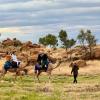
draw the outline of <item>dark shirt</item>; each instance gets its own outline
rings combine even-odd
[[[43,53],[42,53],[38,55],[37,61],[39,64],[44,63],[48,61],[48,57],[47,54]]]
[[[40,62],[42,59],[42,54],[39,54],[37,60],[37,62]]]
[[[74,73],[72,74],[76,75],[78,74],[78,70],[79,70],[78,66],[76,65],[77,64],[73,65],[71,73]]]

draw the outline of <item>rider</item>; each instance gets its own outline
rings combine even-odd
[[[20,63],[20,60],[19,62],[15,53],[15,51],[13,51],[11,55],[12,59],[12,67],[14,63],[15,68],[16,67],[18,67]]]
[[[42,66],[46,68],[48,67],[49,60],[47,54],[45,52],[42,56]]]
[[[43,69],[47,69],[48,68],[48,64],[49,62],[48,57],[46,53],[40,53],[38,56],[37,61],[38,63]]]

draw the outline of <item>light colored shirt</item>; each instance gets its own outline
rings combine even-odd
[[[12,60],[16,62],[17,62],[17,64],[21,61],[18,60],[16,55],[12,54]]]
[[[12,60],[14,61],[18,61],[17,56],[13,54],[12,55]]]

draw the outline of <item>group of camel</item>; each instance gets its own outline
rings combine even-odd
[[[4,77],[7,73],[8,72],[15,73],[15,81],[18,75],[19,77],[20,75],[21,79],[26,70],[25,71],[25,67],[29,66],[29,63],[27,59],[26,61],[22,62],[17,69],[13,68],[9,68],[7,71],[3,68],[1,71],[0,78],[4,78]],[[33,72],[35,77],[37,77],[37,78],[40,83],[39,77],[42,72],[46,72],[48,74],[49,78],[50,79],[52,71],[58,67],[59,67],[62,61],[60,60],[62,59],[58,60],[57,61],[55,64],[51,63],[48,64],[48,68],[47,71],[43,70],[38,70],[36,73],[34,68],[34,72]],[[34,65],[33,64],[33,66],[34,66]]]

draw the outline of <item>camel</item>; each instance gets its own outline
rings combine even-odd
[[[50,81],[51,77],[51,74],[53,70],[59,67],[62,62],[63,61],[59,60],[54,64],[50,63],[49,62],[47,71],[43,70],[38,70],[36,71],[35,69],[34,73],[38,80],[39,83],[40,81],[39,76],[40,76],[42,72],[46,72],[48,74],[49,78]]]
[[[25,72],[25,67],[28,66],[28,62],[27,61],[23,61],[19,66],[18,68],[10,68],[6,71],[3,66],[3,69],[2,67],[0,78],[4,78],[4,77],[7,73],[8,72],[15,73],[15,81],[18,75],[19,76],[20,76],[22,80],[22,76]]]

